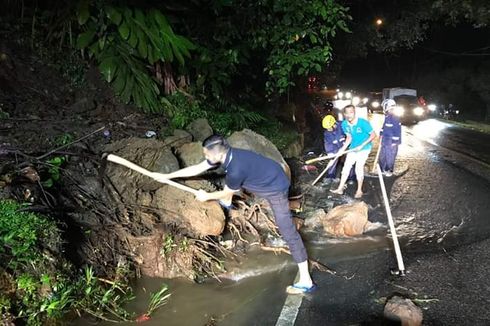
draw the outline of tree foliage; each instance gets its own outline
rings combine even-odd
[[[98,1],[92,6],[88,0],[84,0],[79,3],[77,14],[78,22],[85,30],[79,34],[77,41],[78,48],[86,50],[98,63],[100,71],[125,103],[133,100],[136,105],[150,112],[161,111],[162,106],[159,98],[160,90],[158,84],[151,74],[152,66],[159,62],[177,62],[183,66],[186,58],[190,58],[190,51],[195,47],[188,39],[174,33],[166,17],[157,9],[142,10],[123,6],[99,5]]]
[[[205,22],[199,25],[199,31],[191,29],[190,33],[198,37],[201,45],[200,55],[195,67],[199,73],[198,86],[205,86],[207,82],[212,92],[218,94],[239,76],[246,81],[250,80],[261,85],[260,89],[265,90],[267,95],[282,94],[298,79],[314,72],[319,72],[326,68],[326,64],[332,59],[332,41],[339,31],[348,32],[347,24],[350,19],[347,8],[332,0],[324,1],[265,0],[257,1],[235,0],[231,1],[215,1],[212,9],[203,18],[213,23]]]

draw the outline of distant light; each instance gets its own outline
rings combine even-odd
[[[349,99],[352,97],[352,94],[349,92],[346,92],[345,96],[348,100]]]
[[[356,96],[352,98],[352,103],[355,107],[356,106],[360,103],[360,98]]]
[[[382,19],[380,19],[378,18],[375,23],[376,23],[377,26],[379,26],[383,24],[383,23]]]
[[[396,106],[394,110],[394,114],[399,117],[402,117],[404,115],[405,111],[405,109],[401,106]]]
[[[428,108],[430,111],[435,111],[437,108],[438,107],[434,104],[430,104],[429,103]]]
[[[373,108],[378,108],[380,105],[381,104],[377,101],[373,101],[371,104]]]
[[[455,113],[458,114],[459,114],[459,110],[456,110]]]
[[[339,99],[343,99],[344,95],[342,92],[338,92],[338,97]]]
[[[420,116],[422,116],[424,112],[423,108],[419,107],[414,108],[414,111],[413,111],[415,115]]]
[[[364,97],[362,101],[363,103],[364,104],[365,104],[370,100],[366,97],[365,98]]]

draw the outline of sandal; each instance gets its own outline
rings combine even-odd
[[[291,285],[287,287],[286,292],[289,294],[299,294],[310,293],[316,290],[317,289],[317,285],[313,283],[310,287],[308,287],[296,284]]]

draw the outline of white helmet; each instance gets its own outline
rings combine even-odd
[[[386,99],[381,103],[382,109],[383,107],[383,112],[385,113],[392,107],[396,106],[396,102],[392,99]]]

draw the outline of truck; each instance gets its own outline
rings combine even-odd
[[[388,99],[393,99],[397,104],[394,114],[398,117],[403,124],[407,124],[416,123],[422,120],[427,118],[428,112],[426,108],[421,105],[418,100],[417,94],[417,90],[408,88],[396,87],[392,88],[384,88],[382,94],[383,92],[383,100]]]

